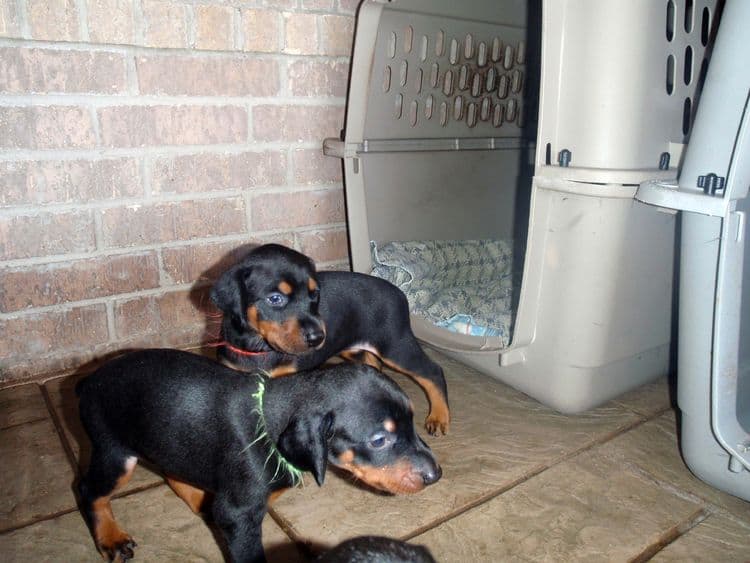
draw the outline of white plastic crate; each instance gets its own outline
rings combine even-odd
[[[523,275],[514,299],[511,337],[459,335],[413,315],[414,330],[421,339],[564,412],[583,411],[665,373],[669,366],[675,217],[633,200],[638,184],[646,179],[674,177],[689,128],[706,51],[715,22],[713,1],[550,0],[542,5],[526,1],[366,0],[359,9],[344,140],[326,140],[326,152],[343,157],[351,253],[355,271],[371,272],[370,242],[494,239],[510,241],[515,250],[512,267]]]

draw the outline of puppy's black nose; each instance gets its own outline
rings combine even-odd
[[[325,337],[325,333],[320,329],[316,327],[307,328],[304,332],[304,336],[306,344],[311,348],[317,347],[324,341]]]
[[[442,470],[439,465],[435,465],[434,467],[424,470],[422,474],[423,481],[426,486],[432,484],[436,482],[441,478],[442,474]]]

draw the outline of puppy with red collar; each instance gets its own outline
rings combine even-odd
[[[281,245],[267,244],[254,249],[239,263],[223,274],[212,288],[211,299],[222,312],[222,344],[218,350],[219,360],[241,371],[264,370],[274,377],[318,367],[334,356],[371,365],[380,370],[384,365],[410,377],[424,390],[431,406],[424,426],[430,434],[447,433],[450,421],[446,382],[441,368],[424,353],[410,327],[408,302],[404,294],[392,284],[379,278],[357,273],[338,271],[317,272],[311,258]]]

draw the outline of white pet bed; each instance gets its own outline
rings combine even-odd
[[[521,272],[514,272],[512,240],[449,240],[445,241],[404,241],[390,242],[378,247],[375,242],[371,242],[373,268],[372,274],[389,281],[406,293],[412,314],[420,316],[438,326],[457,333],[475,336],[491,336],[501,338],[506,347],[510,342],[516,300],[520,288]]]

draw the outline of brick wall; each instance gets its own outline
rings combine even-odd
[[[0,0],[0,386],[71,368],[114,350],[143,345],[188,346],[215,336],[216,324],[206,303],[205,284],[232,261],[232,251],[248,243],[271,240],[288,244],[313,256],[322,267],[348,267],[340,161],[321,155],[321,139],[338,135],[343,124],[348,68],[357,0]]]

